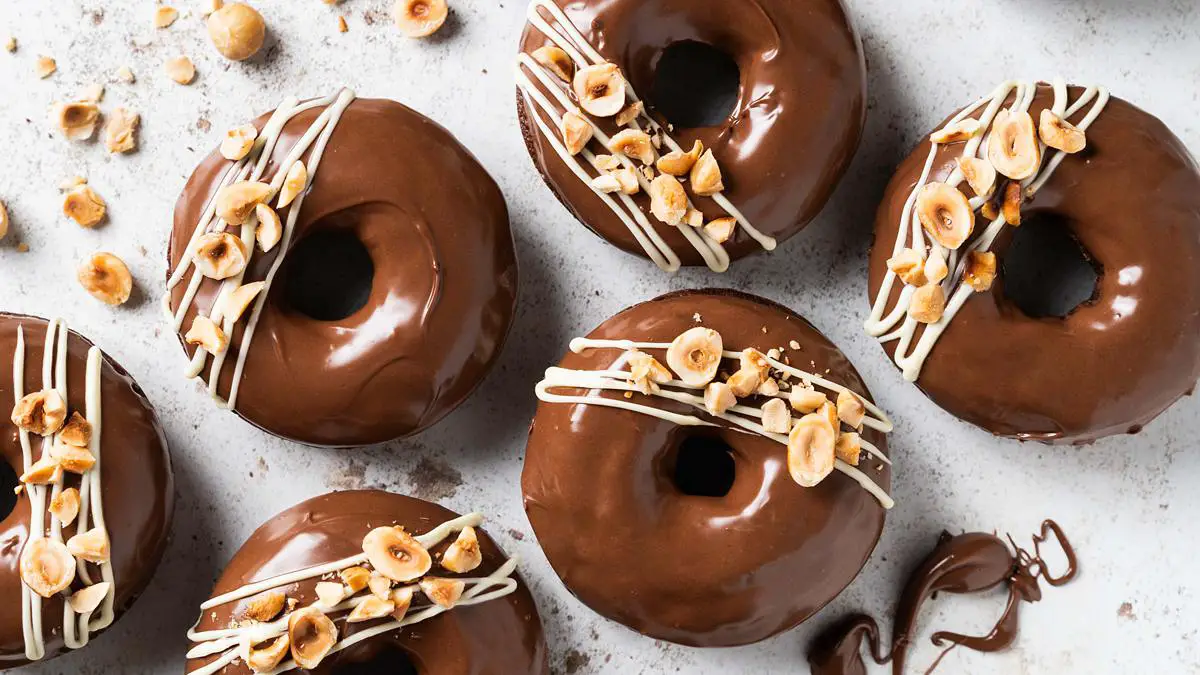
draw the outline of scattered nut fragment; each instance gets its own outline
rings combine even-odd
[[[608,144],[608,148],[611,152],[624,155],[647,165],[654,161],[655,152],[649,137],[645,132],[633,129],[624,129],[613,136]]]
[[[972,118],[967,118],[950,125],[932,134],[930,139],[933,144],[948,144],[966,141],[978,135],[983,128],[979,120]]]
[[[63,426],[67,417],[67,406],[59,392],[54,389],[47,389],[27,394],[16,403],[11,414],[11,420],[19,429],[45,437],[55,433]]]
[[[287,598],[285,593],[280,590],[272,590],[260,594],[250,599],[241,613],[242,619],[259,622],[268,622],[276,618],[282,612]]]
[[[120,81],[129,84],[134,83],[136,78],[132,70],[127,66],[120,66],[115,73],[115,78]]]
[[[381,574],[375,573],[368,579],[368,587],[370,591],[375,597],[386,600],[390,597],[390,593],[392,586],[392,581]]]
[[[693,327],[676,338],[667,350],[667,364],[681,382],[692,387],[704,387],[716,377],[723,352],[723,342],[719,333],[711,329],[700,327]]]
[[[998,112],[993,122],[991,134],[988,141],[988,158],[997,172],[1011,179],[1020,181],[1035,175],[1041,165],[1041,152],[1032,117],[1026,112],[1014,112],[1006,109]]]
[[[254,209],[257,221],[255,232],[255,238],[258,246],[264,253],[271,251],[282,238],[283,226],[279,216],[271,207],[263,203],[258,203]]]
[[[7,209],[3,201],[0,201],[0,239],[3,239],[6,235],[9,229],[10,222]]]
[[[313,607],[305,607],[290,614],[288,618],[288,636],[290,640],[290,652],[297,665],[309,670],[317,668],[338,640],[338,632],[334,622],[318,609]]]
[[[260,281],[241,285],[227,296],[223,304],[222,313],[225,320],[231,322],[237,322],[245,312],[249,305],[265,287],[265,282]]]
[[[397,621],[403,620],[411,605],[414,593],[412,587],[401,587],[393,590],[391,598],[394,607],[392,613],[392,618]]]
[[[853,432],[847,432],[839,435],[835,445],[835,456],[842,461],[853,466],[858,466],[862,449],[860,434]]]
[[[5,37],[4,46],[5,51],[10,53],[15,52],[18,46],[18,43],[16,38],[12,36]]]
[[[136,149],[137,145],[136,133],[140,122],[140,116],[136,113],[132,113],[122,107],[118,107],[113,110],[104,130],[104,141],[106,149],[111,153],[128,153]]]
[[[177,19],[179,15],[178,11],[172,7],[163,5],[156,8],[154,15],[153,22],[155,28],[161,29],[166,28],[173,24]]]
[[[762,378],[758,371],[754,369],[743,367],[737,371],[728,379],[727,383],[735,396],[739,398],[743,398],[749,396],[755,392],[762,382]]]
[[[905,284],[919,287],[925,285],[927,281],[924,269],[925,263],[919,251],[911,248],[905,248],[898,254],[887,260],[886,266],[899,277]]]
[[[207,18],[207,29],[210,40],[221,55],[230,60],[240,61],[250,58],[260,50],[265,40],[265,23],[260,13],[249,5],[235,2],[214,11]]]
[[[1083,150],[1086,146],[1086,136],[1084,132],[1049,109],[1043,109],[1040,115],[1039,126],[1039,134],[1043,143],[1050,147],[1068,154],[1074,154]]]
[[[77,279],[83,288],[96,299],[113,306],[121,305],[128,301],[133,287],[132,275],[124,262],[115,255],[105,252],[98,252],[89,257],[77,270]]]
[[[721,382],[712,382],[705,387],[704,399],[704,403],[707,410],[714,415],[721,415],[729,409],[737,404],[737,398],[728,384]]]
[[[188,85],[194,80],[196,72],[195,67],[191,60],[186,55],[167,60],[164,65],[164,71],[170,79],[179,84]]]
[[[664,174],[655,178],[650,184],[651,210],[654,216],[661,221],[670,225],[679,225],[687,214],[688,206],[687,194],[679,180],[672,176]]]
[[[648,395],[658,391],[658,385],[670,382],[673,378],[669,370],[650,355],[633,349],[629,354],[630,378],[636,388],[644,394]]]
[[[334,607],[340,603],[347,597],[346,586],[341,583],[335,582],[325,582],[323,581],[316,584],[314,589],[318,599],[316,604],[327,609]]]
[[[958,167],[962,172],[968,183],[977,196],[988,198],[994,191],[996,179],[996,171],[989,161],[975,157],[961,157],[956,159]]]
[[[87,228],[93,228],[104,220],[106,212],[106,202],[87,184],[75,187],[65,194],[62,209],[64,214],[81,226]]]
[[[401,528],[395,527],[379,527],[368,533],[363,542],[363,550],[372,566],[377,572],[394,581],[401,583],[409,582],[426,574],[432,566],[432,560],[427,550],[414,538]]]
[[[638,118],[644,110],[644,105],[642,101],[635,101],[624,108],[615,116],[614,120],[617,125],[622,127],[626,126]]]
[[[616,181],[621,192],[628,195],[637,194],[640,190],[640,183],[634,169],[628,168],[623,168],[613,172],[610,174]]]
[[[780,398],[772,398],[763,404],[762,409],[763,414],[762,423],[765,431],[772,433],[786,434],[790,432],[792,419],[791,414],[786,403]]]
[[[223,220],[231,225],[244,225],[255,210],[256,205],[267,201],[271,195],[271,186],[262,182],[248,181],[240,181],[222,188],[217,192],[215,205],[216,215]]]
[[[790,474],[795,482],[804,487],[814,487],[827,477],[833,471],[835,464],[835,448],[837,431],[829,422],[827,417],[819,413],[810,413],[800,418],[793,427],[789,435],[788,452],[788,465]]]
[[[290,650],[290,638],[288,634],[283,634],[271,640],[256,644],[247,643],[243,659],[253,673],[267,673],[273,671],[283,660]]]
[[[924,264],[924,272],[928,283],[937,284],[946,278],[949,272],[947,262],[939,252],[933,251],[926,260]]]
[[[110,547],[108,535],[105,529],[97,527],[83,533],[77,534],[66,541],[66,547],[69,553],[76,558],[95,563],[102,563],[110,560]]]
[[[35,73],[40,79],[44,79],[56,72],[57,68],[56,62],[53,58],[39,54],[35,63]]]
[[[59,129],[67,140],[76,142],[90,139],[93,135],[101,114],[96,103],[89,101],[73,101],[75,102],[61,103],[56,105],[53,110],[53,117]]]
[[[22,580],[36,593],[43,598],[50,598],[68,588],[75,579],[77,564],[65,545],[54,539],[44,537],[27,541],[20,555],[20,571]]]
[[[68,597],[68,604],[75,613],[86,615],[96,610],[108,595],[112,587],[111,582],[100,582],[77,591]]]
[[[226,159],[233,161],[241,160],[249,154],[258,136],[258,130],[253,124],[247,124],[227,131],[225,137],[222,141],[219,150],[221,155]]]
[[[356,593],[366,588],[370,578],[370,572],[365,568],[360,566],[356,566],[340,571],[339,576],[349,589],[351,594]]]
[[[93,468],[96,462],[95,456],[86,448],[69,445],[56,441],[49,449],[49,456],[65,471],[77,474],[83,474]]]
[[[916,202],[917,215],[925,231],[941,245],[951,250],[959,248],[974,231],[974,213],[965,195],[956,188],[941,182],[930,182],[921,189]]]
[[[45,485],[61,481],[63,476],[63,469],[53,457],[45,456],[30,466],[19,478],[20,483],[28,485]]]
[[[348,25],[344,16],[342,15],[338,15],[336,20],[337,22],[337,28],[338,32],[343,33],[348,32]]]
[[[837,397],[836,407],[838,419],[853,428],[860,428],[866,415],[866,407],[862,400],[856,395],[849,391],[841,391]]]
[[[919,323],[932,324],[940,320],[944,313],[946,300],[944,291],[939,284],[930,284],[916,289],[912,296],[908,310],[908,315]]]
[[[972,251],[968,253],[964,273],[964,280],[975,292],[984,292],[990,289],[995,279],[997,271],[997,259],[995,254],[991,252]]]
[[[186,343],[195,345],[213,355],[221,354],[229,347],[229,339],[223,329],[207,316],[197,315],[193,321],[191,326],[185,336]]]
[[[227,279],[241,273],[247,264],[248,254],[241,239],[229,233],[220,232],[216,233],[207,233],[198,238],[195,253],[195,263],[199,272],[204,276],[217,280]]]
[[[566,52],[557,46],[547,45],[534,50],[531,55],[536,62],[552,72],[564,82],[571,82],[575,68],[575,64]]]
[[[449,14],[446,0],[396,0],[393,10],[393,18],[396,25],[409,38],[422,38],[431,35],[441,28]]]
[[[389,599],[381,599],[375,596],[366,596],[350,613],[346,619],[348,623],[358,623],[382,618],[391,614],[395,608],[394,603]]]
[[[563,116],[560,122],[560,131],[568,153],[573,156],[582,151],[593,136],[593,127],[587,119],[575,111],[567,111]]]
[[[82,101],[95,103],[99,103],[103,98],[105,88],[103,84],[97,83],[87,87],[81,92],[80,99]]]
[[[742,351],[740,358],[740,368],[755,371],[761,381],[765,379],[770,375],[771,366],[766,356],[759,350],[752,348],[747,348]]]
[[[980,209],[981,214],[989,221],[994,221],[1001,215],[994,201],[989,199],[990,200],[984,202]]]
[[[573,78],[572,88],[579,104],[589,114],[599,117],[610,117],[616,115],[625,107],[626,95],[626,82],[619,68],[614,63],[602,63],[578,69]]]
[[[717,162],[710,149],[704,152],[696,161],[690,171],[690,181],[692,189],[696,194],[703,196],[711,196],[724,190],[721,171]]]
[[[68,526],[73,523],[78,515],[81,503],[79,491],[72,487],[64,490],[54,497],[50,503],[49,510],[59,521],[64,526]]]
[[[1019,182],[1011,181],[1005,187],[1002,208],[1002,213],[1007,224],[1018,227],[1021,223],[1021,206],[1024,200],[1023,188]]]
[[[435,604],[446,609],[452,608],[459,599],[465,589],[465,581],[441,578],[426,578],[420,580],[418,584],[423,593]]]
[[[689,152],[673,151],[659,158],[655,165],[660,172],[678,177],[688,175],[704,151],[703,144],[697,139]]]
[[[728,241],[732,236],[738,221],[732,217],[722,217],[713,220],[703,226],[703,228],[706,234],[718,244],[722,244]]]
[[[304,163],[298,160],[290,166],[280,189],[276,209],[283,209],[292,203],[308,186],[308,172]]]

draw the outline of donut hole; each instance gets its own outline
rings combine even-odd
[[[671,474],[676,487],[683,495],[706,497],[723,497],[729,493],[735,481],[736,471],[732,448],[716,434],[700,433],[686,436],[675,450]]]
[[[347,229],[322,229],[313,232],[296,243],[285,259],[283,270],[283,288],[285,301],[292,310],[318,321],[338,321],[354,314],[366,305],[370,295],[374,274],[374,264],[365,246],[353,232]]]
[[[703,42],[692,40],[673,42],[663,50],[654,69],[653,83],[650,96],[650,105],[677,128],[694,128],[718,126],[730,117],[735,110],[740,94],[740,72],[736,61],[722,50]]]
[[[19,497],[16,493],[16,489],[20,484],[19,478],[13,467],[4,461],[0,466],[0,521],[4,520],[11,514],[18,504]]]
[[[421,675],[409,654],[401,648],[389,645],[368,658],[347,663],[340,664],[334,668],[331,675],[377,675],[386,673],[388,675]]]
[[[1003,289],[1005,297],[1030,318],[1064,318],[1081,306],[1093,302],[1097,294],[1101,269],[1074,235],[1069,222],[1056,214],[1045,212],[1035,212],[1027,216],[1020,226],[1014,229],[1011,241],[1002,259]]]

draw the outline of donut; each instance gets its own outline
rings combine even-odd
[[[164,434],[142,390],[118,363],[62,321],[0,312],[0,397],[8,410],[0,437],[0,533],[0,595],[6,609],[0,613],[0,671],[44,660],[85,646],[125,614],[148,585],[166,547],[174,506],[173,474]]]
[[[947,412],[998,436],[1058,444],[1085,444],[1115,434],[1136,432],[1193,388],[1200,374],[1200,190],[1200,172],[1181,141],[1157,118],[1097,86],[1079,87],[1057,82],[1007,81],[945,122],[900,165],[879,206],[869,264],[870,314],[865,325],[905,375]]]
[[[539,174],[571,214],[594,233],[626,252],[648,258],[665,271],[704,265],[719,272],[749,253],[772,249],[805,227],[825,205],[856,151],[865,123],[866,70],[861,41],[841,0],[530,0],[516,68],[518,114],[527,148]]]
[[[476,388],[499,355],[514,317],[518,269],[505,201],[493,178],[447,130],[394,100],[360,99],[347,89],[335,96],[299,103],[293,99],[249,125],[230,130],[221,145],[198,166],[178,199],[169,249],[166,309],[189,359],[188,376],[202,378],[218,403],[271,434],[311,446],[359,446],[389,441],[421,431],[447,415]]]
[[[227,565],[188,636],[191,644],[185,672],[194,675],[249,675],[254,672],[302,672],[320,675],[355,673],[420,673],[424,675],[549,675],[546,647],[535,603],[514,564],[480,527],[481,514],[459,515],[434,503],[377,490],[335,492],[312,498],[278,514],[255,531]]]
[[[885,435],[893,428],[847,357],[800,315],[767,300],[727,290],[675,292],[621,311],[583,338],[576,338],[559,366],[550,368],[536,389],[540,401],[528,440],[522,482],[526,512],[550,564],[572,593],[598,613],[650,637],[693,646],[732,646],[757,642],[798,625],[838,595],[854,579],[877,544],[888,507],[891,474]]]

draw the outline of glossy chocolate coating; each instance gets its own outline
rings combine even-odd
[[[477,605],[458,607],[435,617],[364,641],[327,657],[318,668],[304,672],[314,675],[335,675],[342,667],[357,673],[392,673],[382,667],[377,670],[365,665],[394,647],[406,653],[421,675],[549,675],[546,647],[536,606],[525,582],[514,574],[520,585],[513,594]],[[434,503],[376,490],[330,493],[307,500],[271,518],[249,538],[225,568],[210,597],[216,597],[250,583],[361,553],[364,536],[373,528],[389,524],[403,525],[410,533],[421,534],[459,515]],[[198,630],[223,629],[246,608],[246,600],[214,608],[203,615]],[[484,558],[480,567],[465,576],[485,576],[496,570],[507,558],[482,529],[476,529]],[[314,589],[319,577],[280,588],[303,607],[317,600]],[[221,675],[250,675],[251,671],[240,661],[224,668]],[[354,634],[355,627],[340,620],[336,623],[341,637]],[[185,673],[210,662],[213,658],[188,661]],[[453,538],[431,549],[435,562]],[[438,576],[456,577],[435,566]],[[373,623],[355,625],[369,628]]]
[[[839,594],[855,577],[879,540],[885,513],[874,497],[850,478],[836,471],[814,489],[796,485],[788,472],[786,447],[772,440],[722,427],[716,434],[731,448],[737,474],[725,497],[685,496],[673,482],[673,465],[679,446],[689,435],[715,433],[702,427],[684,427],[641,413],[605,407],[544,402],[539,405],[529,438],[522,481],[527,513],[550,563],[569,589],[596,612],[654,638],[696,646],[727,646],[757,642],[799,624]],[[700,323],[721,333],[726,351],[754,347],[764,351],[797,341],[802,349],[786,351],[794,366],[815,371],[870,398],[862,380],[844,354],[801,317],[779,305],[731,290],[676,292],[622,311],[592,332],[590,338],[666,342]],[[560,364],[567,369],[604,369],[620,356],[619,350],[588,350],[581,354],[568,353]],[[890,485],[890,469],[866,458],[860,467],[886,491]],[[651,404],[691,415],[696,410],[656,398]],[[886,437],[868,428],[864,437],[886,452]]]
[[[512,322],[517,292],[517,266],[506,206],[498,186],[469,152],[449,132],[417,112],[390,100],[358,99],[351,103],[334,131],[304,201],[292,241],[293,247],[307,235],[333,229],[353,232],[365,246],[374,264],[374,280],[365,306],[345,319],[320,322],[292,309],[285,296],[287,262],[280,268],[252,342],[235,408],[238,414],[272,434],[312,445],[355,446],[384,442],[420,431],[447,415],[475,389],[497,358]],[[178,202],[168,257],[173,272],[204,208],[230,163],[214,151],[194,172]],[[319,114],[320,108],[300,114],[287,124],[264,176],[274,176],[277,165]],[[235,330],[218,391],[227,398],[246,322],[244,317]],[[220,284],[205,278],[180,332],[185,334],[198,307],[209,310]],[[244,281],[262,280],[281,249],[264,254],[256,249]],[[171,294],[171,309],[178,308],[186,283],[179,284]],[[261,128],[267,115],[254,122]]]
[[[1101,271],[1096,296],[1063,319],[1026,317],[1005,295],[1002,272],[990,290],[969,299],[936,344],[916,384],[935,402],[953,415],[1001,436],[1059,443],[1085,443],[1114,434],[1136,431],[1193,388],[1200,374],[1200,190],[1200,172],[1181,141],[1155,117],[1115,97],[1087,132],[1088,148],[1068,158],[1022,211],[1026,222],[1044,213],[1063,218]],[[875,298],[885,273],[905,202],[918,179],[931,147],[927,139],[902,163],[887,190],[877,217],[869,273],[870,299]],[[939,150],[930,180],[945,180],[963,149],[958,143]],[[1042,84],[1030,110],[1035,120],[1053,99],[1051,87]],[[992,248],[1002,268],[1013,230],[1006,228]],[[1083,90],[1071,87],[1073,101]],[[896,342],[884,345],[891,356]]]
[[[116,584],[115,610],[118,620],[147,586],[161,558],[167,542],[174,504],[173,476],[165,438],[152,408],[135,381],[107,353],[102,362],[101,477],[105,520],[110,537],[112,562]],[[18,429],[8,418],[14,401],[12,366],[17,343],[18,327],[23,326],[25,343],[24,393],[43,390],[42,367],[47,322],[41,318],[0,313],[0,407],[4,412],[0,422],[0,452],[18,477],[24,470]],[[26,664],[22,624],[19,558],[30,532],[31,509],[27,496],[21,496],[15,509],[0,522],[0,603],[0,670]],[[85,411],[87,353],[93,343],[71,331],[67,349],[68,410]],[[61,595],[43,601],[43,621],[47,659],[65,651],[62,638],[63,601]],[[40,447],[40,436],[30,438],[36,455]],[[75,533],[74,525],[63,529],[67,537]],[[69,485],[78,485],[78,477],[67,480]]]
[[[734,112],[718,127],[676,128],[671,135],[687,150],[698,140],[712,150],[723,172],[726,196],[759,230],[782,241],[800,231],[820,212],[846,169],[858,145],[865,121],[866,70],[860,39],[843,4],[838,0],[553,0],[605,59],[617,64],[652,113],[655,71],[664,49],[676,42],[699,41],[726,52],[739,66],[742,83]],[[578,220],[604,239],[626,251],[642,256],[645,252],[619,218],[563,162],[529,119],[523,97],[518,95],[518,109],[527,146],[546,183]],[[650,219],[685,265],[703,265],[701,257],[675,228]],[[763,248],[739,228],[725,246],[734,260]],[[549,42],[538,29],[527,26],[521,41],[520,49],[528,53]],[[694,203],[710,219],[727,215],[711,199],[693,196]],[[611,136],[613,120],[598,120]],[[646,195],[635,198],[649,214]]]

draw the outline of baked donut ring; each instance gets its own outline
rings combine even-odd
[[[879,209],[869,267],[869,292],[875,308],[867,322],[869,332],[882,338],[887,352],[933,401],[953,415],[1000,436],[1054,443],[1087,443],[1116,433],[1134,433],[1194,387],[1200,372],[1200,173],[1182,142],[1159,119],[1100,88],[1069,87],[1062,80],[1054,83],[1008,82],[939,127],[939,132],[957,125],[975,129],[969,138],[932,145],[927,139],[899,166]],[[941,283],[948,307],[936,323],[928,325],[904,318],[904,308],[917,289],[889,270],[889,260],[908,255],[917,248],[925,258],[950,254],[949,276]],[[908,209],[920,211],[922,183],[950,185],[944,193],[976,207],[974,231],[956,250],[939,245]],[[984,173],[999,160],[992,198],[985,204],[957,167],[966,154]],[[1059,275],[1071,261],[1082,267],[1083,277],[1067,277],[1064,284],[1034,283],[1035,293],[1024,292],[1040,274]],[[1069,139],[1068,154],[1046,145],[1036,164],[1017,166],[1048,132],[1058,146]],[[993,158],[992,140],[1000,128],[1017,155]],[[1029,252],[1045,256],[1058,247],[1046,237],[1057,234],[1069,254],[1031,262]],[[1054,296],[1080,278],[1085,284],[1066,300]],[[984,272],[963,284],[967,261]],[[1034,172],[1018,182],[1006,177],[1000,167],[1012,173]],[[1078,133],[1057,123],[1063,117]],[[914,248],[912,232],[922,233]],[[1015,214],[1020,227],[1008,223]]]
[[[0,397],[5,411],[0,436],[0,598],[0,671],[78,650],[122,617],[148,585],[166,548],[174,506],[173,475],[165,438],[151,405],[137,384],[114,360],[59,320],[50,322],[36,317],[0,313]],[[77,559],[64,568],[74,573],[70,584],[44,598],[46,576],[27,584],[23,561],[55,562],[64,551]],[[38,413],[26,418],[16,409],[18,401],[40,399],[48,389],[57,390],[60,404],[48,403],[40,408],[55,422],[41,427]],[[17,425],[10,414],[30,424],[38,429]],[[56,433],[45,437],[38,434],[61,424]],[[54,575],[54,588],[65,579]],[[23,476],[29,480],[14,491]],[[15,378],[14,366],[24,373]],[[58,470],[43,471],[57,463]]]
[[[448,414],[476,388],[499,355],[514,316],[517,288],[517,266],[506,206],[498,186],[471,154],[445,129],[413,110],[390,100],[358,99],[346,90],[336,96],[304,103],[290,102],[253,122],[259,136],[247,159],[234,162],[215,151],[198,166],[179,199],[170,243],[167,304],[187,353],[193,359],[190,374],[204,378],[211,393],[247,420],[272,434],[316,446],[357,446],[384,442],[421,431]],[[228,345],[214,358],[185,342],[199,315],[213,317],[217,295],[250,288],[250,303],[235,322],[224,311],[218,324]],[[222,254],[240,248],[214,265],[248,256],[244,270],[222,281],[197,274],[191,253],[206,233],[227,232],[242,241],[212,242]],[[241,193],[245,222],[226,227],[224,219],[210,217],[222,201],[214,198],[224,183],[244,184],[273,181],[268,191]],[[281,219],[271,250],[256,242],[257,201]],[[288,191],[285,177],[301,163],[308,177],[290,206],[279,208]],[[258,282],[269,282],[265,290],[252,294]]]
[[[522,481],[526,512],[552,567],[573,594],[598,613],[651,637],[694,646],[731,646],[757,642],[801,623],[838,595],[856,576],[875,547],[883,526],[891,475],[885,434],[891,427],[846,356],[801,317],[779,305],[731,290],[677,292],[634,306],[605,321],[586,338],[573,340],[572,349],[537,388],[540,402],[529,436]],[[685,385],[683,369],[672,362],[667,342],[702,351],[708,378],[723,373],[705,387],[702,376]],[[742,397],[738,408],[707,407],[708,393],[758,383],[757,393]],[[738,360],[752,346],[771,378],[746,381]],[[687,345],[688,335],[719,334],[725,358],[712,362],[712,341]],[[795,419],[767,422],[770,407],[790,409]],[[823,453],[824,471],[812,477],[805,468]],[[805,438],[824,438],[806,447]]]
[[[191,674],[252,675],[244,657],[238,660],[238,640],[260,641],[259,658],[272,659],[266,650],[278,636],[306,635],[299,616],[316,613],[319,617],[307,625],[325,624],[334,631],[329,651],[307,647],[299,655],[315,660],[302,671],[316,675],[343,673],[419,673],[427,675],[549,675],[547,653],[538,612],[530,593],[511,561],[479,527],[480,514],[461,516],[430,502],[376,490],[331,493],[307,500],[273,517],[251,535],[224,570],[198,622],[188,634],[192,644],[185,672]],[[295,651],[284,648],[264,671],[296,671]],[[465,564],[448,552],[469,539],[477,557]],[[316,592],[332,589],[339,609],[324,605]],[[396,567],[406,553],[418,563],[401,563],[405,581],[394,581]],[[434,605],[427,591],[452,607]],[[388,588],[375,590],[377,578]],[[380,602],[392,603],[374,612]],[[426,571],[416,566],[423,557]],[[407,610],[395,603],[409,601]],[[466,586],[451,588],[460,579]],[[450,565],[463,572],[449,572]]]
[[[615,2],[559,0],[532,0],[520,46],[517,107],[526,144],[536,167],[552,191],[581,223],[610,243],[630,253],[649,258],[666,271],[702,264],[723,272],[731,261],[775,246],[803,229],[825,205],[857,149],[865,121],[866,68],[860,38],[840,0],[631,0]],[[681,222],[652,208],[652,184],[665,173],[679,176],[684,189],[670,192],[690,204]],[[720,188],[697,178],[689,162],[667,166],[654,160],[694,150],[698,141],[720,171]],[[616,153],[619,165],[603,158],[613,152],[609,142],[637,131],[653,136],[635,150]],[[595,182],[618,168],[636,194]],[[589,103],[596,91],[606,95],[600,106]],[[568,139],[561,128],[566,118],[572,125]],[[615,78],[597,69],[617,67]],[[642,175],[645,168],[655,169],[656,176]],[[581,151],[571,144],[582,137]]]

